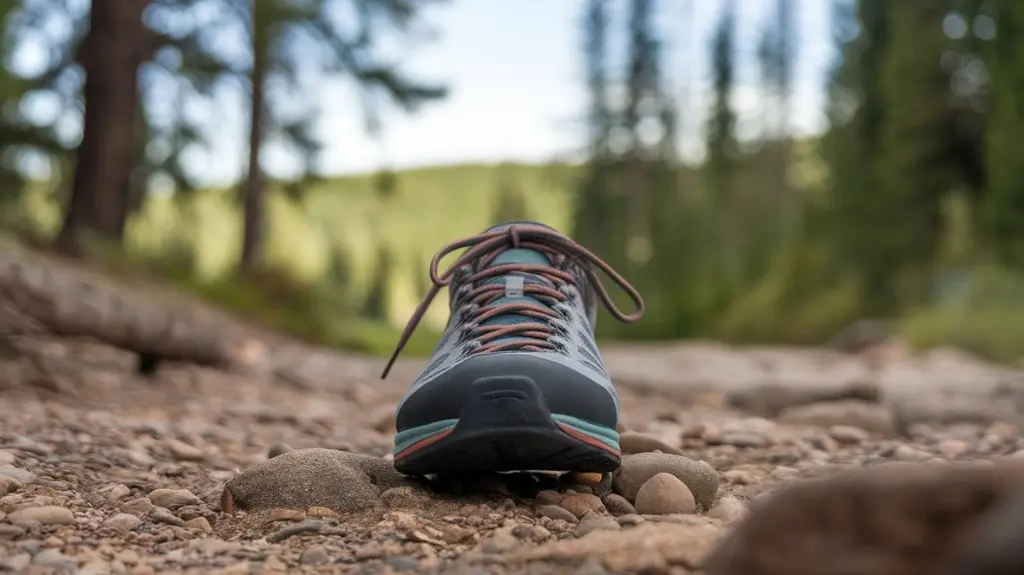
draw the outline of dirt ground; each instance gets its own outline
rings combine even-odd
[[[252,347],[247,371],[164,363],[151,377],[135,374],[133,353],[79,340],[34,337],[17,339],[18,357],[0,358],[0,572],[33,573],[559,573],[704,573],[708,575],[901,574],[1024,572],[1020,562],[1011,571],[985,570],[987,563],[1019,561],[999,537],[1023,534],[1020,505],[1012,506],[1023,452],[1019,431],[1024,371],[990,365],[951,349],[913,356],[892,342],[853,355],[818,349],[732,348],[712,343],[610,347],[603,352],[622,396],[626,461],[615,477],[525,475],[416,481],[399,476],[389,465],[395,404],[423,362],[402,360],[385,382],[378,378],[383,361],[277,341]],[[806,482],[839,471],[853,476]]]

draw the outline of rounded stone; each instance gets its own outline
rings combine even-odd
[[[642,514],[658,515],[675,514],[693,514],[696,510],[696,502],[690,490],[680,479],[669,473],[658,473],[643,484],[637,494],[635,502],[635,509]]]

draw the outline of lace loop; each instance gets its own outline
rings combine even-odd
[[[581,269],[604,307],[619,321],[629,323],[639,320],[645,312],[643,299],[637,290],[608,264],[572,239],[548,227],[534,224],[512,224],[506,227],[459,240],[445,245],[431,259],[429,270],[432,286],[416,309],[405,327],[381,377],[385,378],[441,288],[450,287],[457,271],[468,266],[474,271],[460,280],[475,284],[483,280],[512,274],[542,277],[555,287],[529,282],[523,284],[522,293],[561,303],[570,298],[560,287],[573,284],[576,276],[562,268],[566,262],[571,262]],[[471,353],[484,353],[517,349],[531,351],[556,349],[556,345],[548,340],[555,334],[549,322],[560,319],[558,312],[529,302],[487,305],[503,296],[504,287],[497,284],[484,284],[468,290],[466,304],[475,308],[470,322],[476,326],[470,331],[479,345]],[[522,264],[516,263],[488,267],[499,255],[509,249],[530,249],[547,255],[553,265]],[[626,293],[636,308],[634,312],[627,315],[617,307],[595,272],[595,268],[601,271]],[[529,317],[539,321],[507,325],[479,325],[488,319],[508,313]],[[460,249],[466,249],[443,273],[439,271],[441,260]],[[515,336],[514,340],[495,343],[495,340]]]

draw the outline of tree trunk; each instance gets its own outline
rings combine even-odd
[[[69,253],[79,253],[82,232],[94,233],[105,239],[119,243],[123,237],[128,201],[131,193],[137,148],[135,116],[138,102],[138,71],[145,57],[146,30],[141,16],[148,0],[120,0],[93,3],[90,18],[90,30],[80,48],[79,58],[86,75],[83,92],[85,109],[82,140],[79,146],[70,203],[58,241],[58,247]]]
[[[265,183],[259,161],[259,157],[263,141],[265,108],[264,99],[264,81],[267,64],[267,44],[263,35],[263,23],[256,13],[258,9],[254,4],[253,9],[252,35],[253,65],[251,76],[251,100],[248,173],[240,193],[243,204],[243,239],[240,263],[240,270],[243,274],[250,271],[258,264],[264,232],[264,197]]]

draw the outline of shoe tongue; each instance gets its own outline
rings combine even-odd
[[[552,283],[544,277],[534,274],[524,273],[511,273],[488,279],[484,283],[490,285],[503,285],[505,289],[505,294],[494,301],[491,306],[513,303],[528,303],[548,308],[547,304],[527,294],[522,293],[522,286],[541,284],[550,287],[554,287]],[[511,248],[497,255],[486,267],[491,268],[498,266],[514,264],[529,265],[552,266],[551,261],[547,256],[536,250],[521,248]],[[513,325],[523,323],[535,323],[541,320],[532,317],[514,313],[499,314],[481,323],[484,325]],[[505,342],[524,339],[518,336],[495,339],[494,342]]]
[[[519,248],[510,248],[497,256],[487,267],[491,267],[500,265],[515,264],[540,265],[548,266],[552,265],[550,259],[542,253],[535,250]],[[543,227],[553,230],[555,229],[539,222],[524,220],[522,221],[511,221],[495,225],[487,229],[484,233],[506,229],[511,226],[516,225],[526,225]]]
[[[500,253],[487,267],[489,268],[501,265],[516,264],[537,265],[550,266],[551,262],[549,258],[542,253],[535,250],[520,248],[513,248]]]

